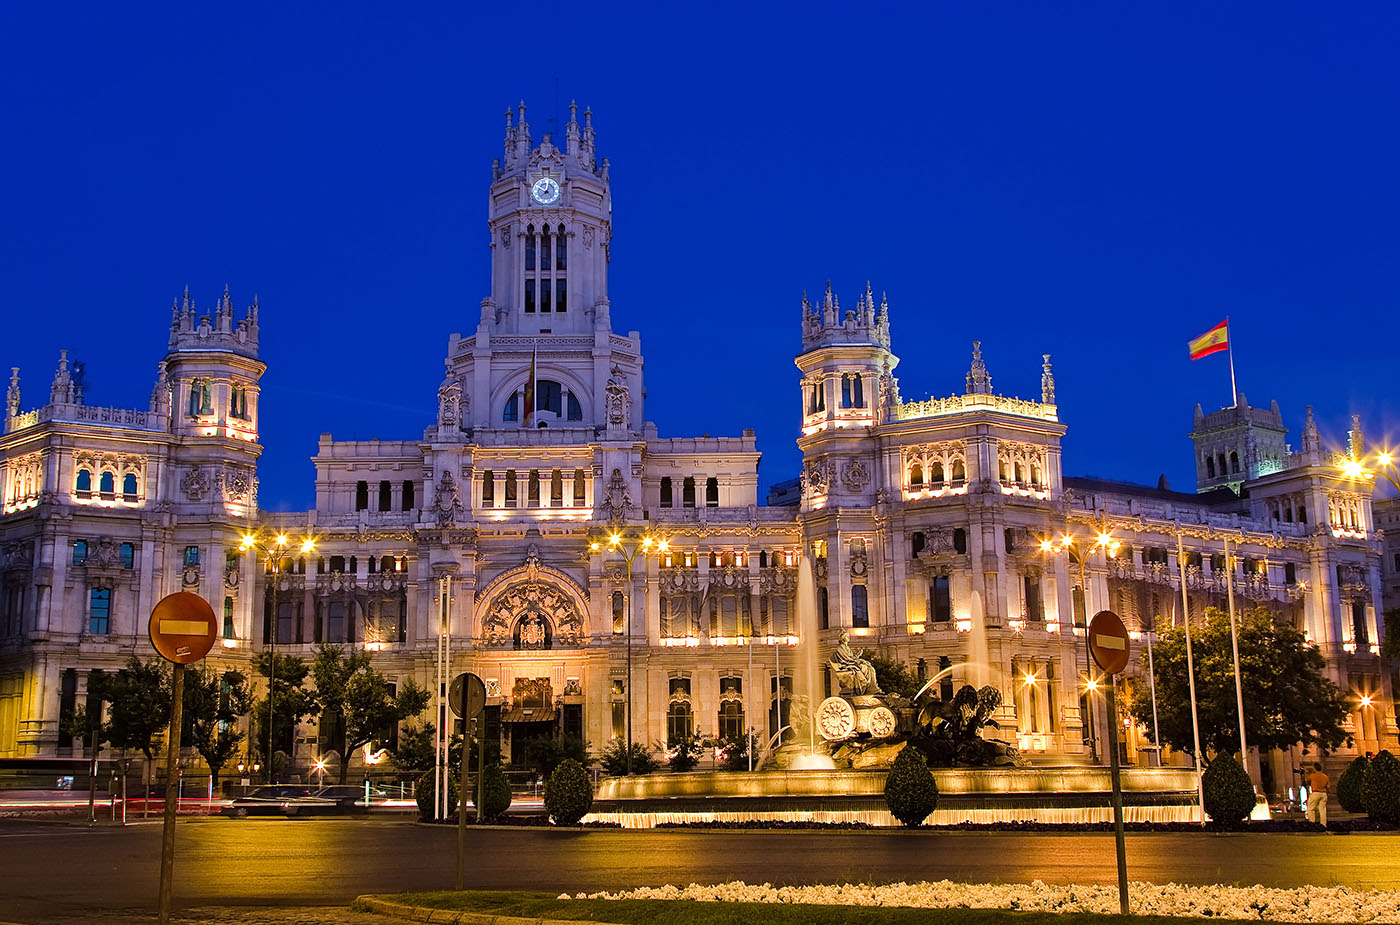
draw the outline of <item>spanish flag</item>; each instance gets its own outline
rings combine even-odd
[[[1191,360],[1197,360],[1214,353],[1229,349],[1228,324],[1228,318],[1200,336],[1190,341],[1188,345]]]

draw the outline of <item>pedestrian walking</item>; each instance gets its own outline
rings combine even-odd
[[[1329,778],[1323,771],[1323,765],[1319,762],[1315,762],[1313,771],[1309,773],[1308,778],[1309,794],[1307,802],[1306,816],[1309,821],[1316,822],[1325,828],[1327,823],[1327,809]]]

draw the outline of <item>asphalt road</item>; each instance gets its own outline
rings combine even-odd
[[[469,886],[577,892],[671,883],[744,881],[790,883],[914,880],[1116,882],[1112,834],[1039,834],[947,832],[750,832],[488,829],[471,832]],[[399,820],[210,819],[182,820],[177,831],[176,908],[202,906],[341,906],[360,893],[451,888],[456,831]],[[153,909],[159,876],[160,824],[97,827],[0,820],[0,920],[35,923],[94,920],[103,914],[136,914]],[[1283,886],[1343,884],[1400,889],[1400,837],[1387,835],[1237,834],[1129,834],[1127,848],[1130,879],[1164,882],[1261,884]]]

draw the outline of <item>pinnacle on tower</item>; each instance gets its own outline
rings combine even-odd
[[[980,341],[974,341],[972,362],[969,372],[966,377],[967,394],[992,394],[992,389],[991,379],[981,355]]]
[[[1317,427],[1313,410],[1313,406],[1309,405],[1306,409],[1306,417],[1302,437],[1301,449],[1304,454],[1315,454],[1322,452],[1322,444],[1319,432]]]
[[[1047,404],[1055,404],[1055,383],[1049,354],[1044,354],[1042,370],[1042,403]]]
[[[9,387],[7,391],[7,418],[13,417],[19,414],[21,399],[19,381],[19,367],[12,367]]]
[[[1359,461],[1365,457],[1364,438],[1359,414],[1352,414],[1352,426],[1349,432],[1349,449],[1351,458]]]

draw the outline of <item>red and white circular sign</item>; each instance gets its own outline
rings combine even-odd
[[[1088,628],[1090,652],[1096,664],[1106,673],[1112,675],[1120,673],[1127,667],[1129,660],[1129,639],[1128,632],[1120,617],[1111,611],[1099,611],[1091,620]]]
[[[214,612],[210,604],[197,594],[182,591],[168,595],[160,600],[152,611],[149,626],[149,635],[156,650],[164,659],[177,664],[187,664],[204,658],[213,646],[218,634],[218,628]]]

